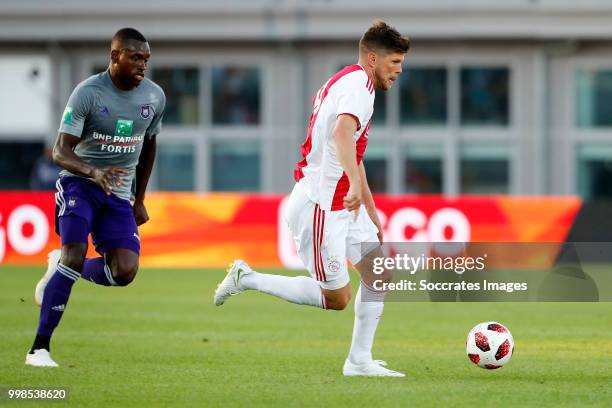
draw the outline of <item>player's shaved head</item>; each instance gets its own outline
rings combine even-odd
[[[404,37],[394,28],[382,21],[375,21],[371,27],[364,33],[359,43],[360,52],[363,53],[374,52],[380,54],[392,52],[405,54],[410,48],[410,41],[408,38]]]
[[[115,33],[112,39],[111,48],[115,50],[119,50],[123,48],[129,48],[130,43],[137,42],[146,43],[147,39],[137,30],[133,28],[122,28]]]
[[[111,79],[120,89],[129,90],[134,88],[143,80],[147,66],[151,53],[149,45],[145,37],[138,30],[131,28],[124,28],[117,31],[114,35],[111,43],[110,62],[110,69]]]

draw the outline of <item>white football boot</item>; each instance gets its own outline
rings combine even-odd
[[[25,360],[25,364],[36,367],[58,367],[59,365],[54,361],[52,359],[49,352],[45,349],[36,349],[33,354],[28,353]]]
[[[61,250],[53,250],[48,253],[48,267],[45,273],[36,285],[34,297],[35,302],[39,307],[42,305],[44,293],[46,287],[50,279],[53,275],[57,269],[57,266],[60,260],[61,256]]]
[[[223,304],[229,296],[237,295],[243,292],[245,290],[240,288],[240,278],[254,272],[245,261],[240,260],[236,260],[228,267],[226,276],[218,286],[214,295],[214,303],[217,307]]]
[[[373,360],[360,364],[353,364],[348,357],[345,361],[343,368],[343,376],[354,376],[377,377],[406,377],[403,373],[391,370],[385,367],[387,363],[381,360]]]

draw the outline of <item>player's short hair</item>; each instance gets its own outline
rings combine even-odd
[[[359,43],[360,52],[382,52],[380,51],[389,52],[406,53],[410,48],[410,40],[406,37],[404,37],[394,28],[382,21],[375,21],[372,25],[363,35]]]
[[[124,44],[130,40],[134,40],[142,42],[147,42],[147,39],[137,30],[133,28],[122,28],[115,33],[112,39],[112,43]]]

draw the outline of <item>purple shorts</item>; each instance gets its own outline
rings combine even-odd
[[[59,178],[56,184],[57,192],[55,196],[56,203],[55,216],[55,221],[56,232],[61,238],[62,245],[73,243],[87,243],[90,232],[97,253],[103,254],[110,250],[118,248],[125,248],[140,254],[140,239],[131,204],[128,200],[122,199],[113,194],[107,195],[100,186],[87,179],[73,176],[64,176]]]

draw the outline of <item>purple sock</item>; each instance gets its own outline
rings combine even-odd
[[[79,277],[79,273],[59,263],[57,270],[50,279],[45,289],[41,309],[37,335],[50,337],[59,323],[69,299],[72,286]]]
[[[85,259],[81,276],[82,278],[103,286],[117,286],[117,283],[113,280],[111,271],[109,267],[105,263],[104,258],[100,257],[95,258],[89,258]]]

